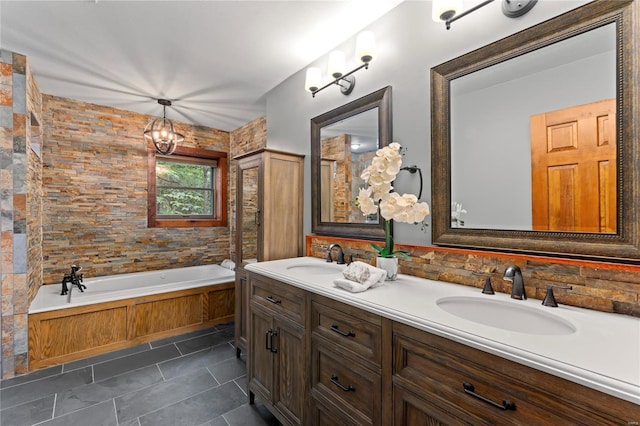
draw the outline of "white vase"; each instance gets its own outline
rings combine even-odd
[[[381,269],[385,270],[387,273],[386,280],[396,280],[398,271],[398,257],[377,257],[376,262],[376,266]]]

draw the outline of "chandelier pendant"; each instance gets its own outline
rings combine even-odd
[[[163,155],[170,155],[175,151],[178,145],[184,141],[184,135],[178,132],[176,132],[172,120],[166,118],[166,107],[172,105],[171,100],[162,99],[158,99],[158,103],[163,106],[163,117],[152,120],[145,126],[144,133],[145,139],[153,142],[157,152]]]

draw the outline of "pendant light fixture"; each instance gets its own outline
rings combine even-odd
[[[158,99],[158,103],[163,106],[163,119],[157,118],[151,121],[145,126],[144,133],[145,139],[153,142],[157,152],[163,155],[169,155],[173,153],[179,144],[184,141],[184,136],[180,133],[176,132],[172,121],[166,118],[166,107],[172,105],[171,100],[162,99]]]

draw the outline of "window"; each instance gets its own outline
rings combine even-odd
[[[164,156],[156,153],[152,145],[148,149],[148,227],[227,226],[226,216],[227,208],[227,153],[215,151],[182,147],[177,148],[174,154]]]

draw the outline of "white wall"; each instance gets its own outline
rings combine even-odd
[[[444,24],[431,21],[431,1],[406,1],[368,27],[376,36],[378,54],[368,70],[361,70],[356,75],[356,85],[354,91],[346,97],[340,93],[337,87],[330,87],[313,97],[303,89],[306,70],[300,70],[267,94],[267,144],[270,148],[279,149],[305,154],[305,178],[304,233],[311,233],[310,168],[310,119],[316,116],[388,85],[392,86],[393,124],[393,139],[408,149],[404,164],[416,164],[421,168],[425,179],[422,200],[431,203],[430,160],[430,69],[434,66],[563,13],[588,2],[584,0],[542,0],[525,16],[514,19],[505,17],[501,11],[501,1],[498,0],[452,24],[451,30],[447,31]],[[431,245],[431,236],[420,232],[419,227],[398,222],[394,229],[395,240],[399,243],[422,245]],[[395,186],[399,193],[418,191],[417,175],[400,174]],[[348,58],[353,56],[355,42],[354,38],[337,47],[345,51]],[[327,54],[310,65],[320,66],[325,76]],[[479,1],[464,1],[465,7],[470,8]]]

